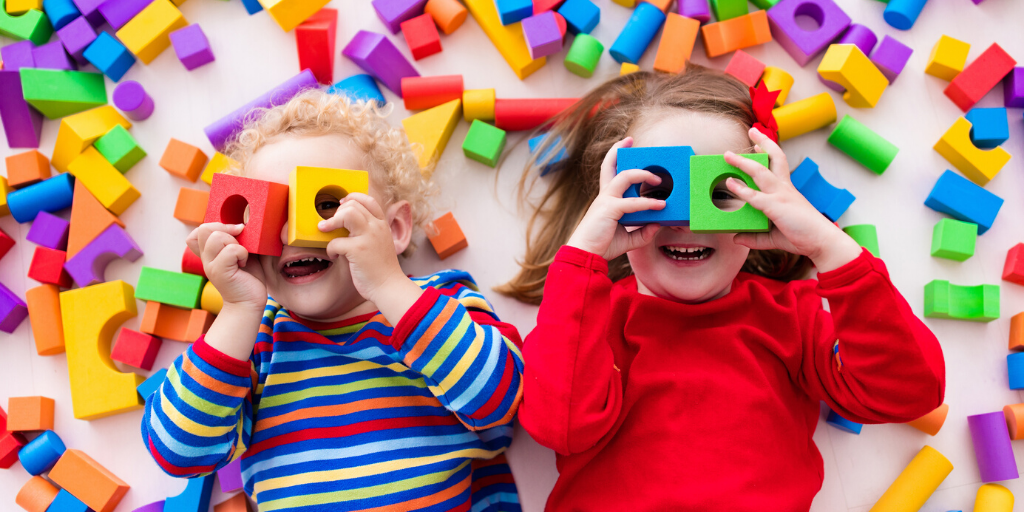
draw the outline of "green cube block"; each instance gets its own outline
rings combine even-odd
[[[147,155],[134,138],[122,125],[116,125],[104,135],[95,141],[94,146],[104,158],[123,174]]]
[[[37,46],[45,44],[50,38],[53,32],[52,26],[46,14],[42,10],[32,9],[20,15],[10,15],[6,9],[6,0],[0,0],[0,35],[17,40],[30,40]]]
[[[985,284],[974,286],[965,286],[953,285],[944,280],[934,280],[925,286],[924,301],[924,311],[925,317],[964,320],[980,322],[989,322],[1000,317],[1000,289],[998,285]]]
[[[574,41],[566,55],[564,63],[566,68],[571,72],[579,76],[586,78],[590,78],[594,73],[604,50],[603,44],[595,38],[587,34],[576,34]]]
[[[49,119],[56,119],[104,105],[108,102],[103,74],[74,71],[28,68],[20,68],[20,75],[24,99]]]
[[[880,257],[878,242],[877,231],[875,226],[870,224],[863,224],[859,225],[851,225],[843,228],[843,231],[862,247],[867,249],[875,258]]]
[[[189,309],[198,308],[205,279],[201,276],[190,274],[163,270],[144,266],[139,277],[135,292],[135,297],[140,300],[153,301]]]
[[[747,0],[710,0],[710,7],[717,21],[723,21],[748,14]]]
[[[761,212],[747,203],[737,210],[728,212],[720,210],[712,201],[712,192],[716,185],[729,177],[740,179],[753,189],[758,189],[752,178],[743,171],[726,163],[723,155],[696,155],[690,157],[690,230],[699,233],[766,232],[770,229],[769,219]],[[769,160],[766,153],[740,155],[768,166]]]
[[[474,118],[462,145],[465,156],[494,168],[506,144],[506,131]]]
[[[931,256],[949,259],[962,262],[974,255],[979,225],[948,218],[943,218],[934,226],[931,250]]]

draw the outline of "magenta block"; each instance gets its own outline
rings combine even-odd
[[[710,8],[707,0],[678,0],[677,3],[678,14],[690,18],[695,19],[703,23],[708,22],[711,17]]]
[[[97,35],[95,30],[84,17],[78,17],[56,32],[65,49],[75,60],[78,64],[83,65],[87,64],[87,60],[83,57],[83,53],[88,46],[96,39]]]
[[[14,148],[39,148],[43,117],[41,113],[34,109],[24,100],[19,71],[0,70],[0,114],[9,147]]]
[[[113,93],[113,101],[116,107],[124,112],[126,116],[133,120],[138,121],[145,120],[152,114],[155,104],[151,97],[147,94],[142,85],[135,81],[126,81],[117,85]]]
[[[986,483],[1019,478],[1018,472],[1004,414],[1000,411],[991,413],[968,416],[968,423],[981,476],[982,482]]]
[[[373,0],[371,3],[377,15],[384,24],[394,34],[398,33],[402,22],[417,16],[423,14],[426,0]]]
[[[767,11],[773,37],[801,66],[805,65],[843,33],[851,23],[850,17],[837,5],[831,0],[783,0]],[[809,16],[819,24],[818,30],[810,31],[805,30],[796,23],[797,16]]]
[[[35,66],[39,68],[63,70],[77,70],[77,66],[71,59],[67,53],[61,41],[58,39],[33,49],[33,58],[35,62]]]
[[[152,503],[137,508],[132,512],[164,512],[164,506],[165,502],[164,500]]]
[[[1024,67],[1015,67],[1006,77],[1003,84],[1004,90],[1004,103],[1006,107],[1019,108],[1024,108]]]
[[[178,58],[189,71],[216,60],[213,53],[208,40],[201,28],[198,24],[193,24],[170,33],[169,36]]]
[[[26,239],[38,245],[52,249],[61,250],[66,250],[67,246],[69,230],[69,221],[45,211],[40,211],[35,218],[27,235]]]
[[[267,108],[285,103],[303,90],[311,88],[318,88],[319,84],[311,70],[306,69],[268,92],[204,128],[205,133],[213,146],[218,151],[222,151],[230,139],[241,129],[245,118],[253,108]]]
[[[149,5],[154,0],[105,0],[98,7],[99,11],[108,24],[115,30],[119,29]]]
[[[18,327],[28,314],[26,303],[0,282],[0,331],[8,333],[12,333]]]
[[[4,46],[0,49],[0,58],[3,62],[3,70],[16,71],[23,67],[31,68],[36,66],[33,55],[34,45],[29,39]]]
[[[114,223],[65,263],[64,268],[79,287],[83,287],[104,282],[104,272],[109,263],[118,258],[130,261],[136,261],[143,254],[141,249],[122,227]]]
[[[872,61],[888,80],[891,85],[903,70],[910,57],[913,52],[911,48],[891,37],[886,35],[878,46],[871,58]]]
[[[548,11],[523,19],[521,23],[524,36],[532,58],[536,59],[556,53],[562,49],[563,41],[561,33],[553,11]]]
[[[225,466],[221,469],[217,471],[217,478],[222,492],[229,493],[241,489],[243,485],[240,463],[241,459],[239,458]]]
[[[346,46],[343,50],[342,54],[354,62],[361,68],[381,82],[401,98],[401,78],[406,77],[416,77],[420,75],[386,36],[372,32],[360,30]]]
[[[99,9],[104,0],[72,0],[84,18],[94,27],[100,27],[104,22],[104,18]]]

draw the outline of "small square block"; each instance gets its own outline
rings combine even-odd
[[[172,138],[168,144],[161,158],[159,165],[171,174],[195,183],[202,172],[208,160],[207,155],[197,147]]]
[[[589,0],[566,0],[564,4],[556,11],[565,19],[569,31],[574,34],[582,33],[588,34],[596,27],[600,20],[600,8]]]
[[[33,49],[33,57],[36,67],[48,69],[67,70],[78,70],[77,66],[71,59],[60,40],[55,40]]]
[[[30,185],[49,178],[51,175],[51,170],[49,161],[46,156],[38,151],[34,149],[10,156],[5,159],[7,170],[8,186],[15,188],[19,188]]]
[[[117,124],[93,144],[102,156],[120,172],[124,174],[143,158],[147,155],[134,138],[122,125]]]
[[[58,250],[40,246],[36,248],[29,268],[28,277],[45,284],[53,284],[63,288],[71,288],[73,283],[71,278],[64,269],[64,265],[66,261],[66,251]]]
[[[1024,285],[1024,243],[1018,243],[1010,249],[1008,251],[1004,265],[1002,276],[1003,280],[1015,283],[1020,285]]]
[[[732,58],[725,69],[725,73],[733,76],[749,87],[754,87],[760,79],[765,69],[766,65],[752,56],[741,50],[736,50]]]
[[[493,168],[496,164],[506,143],[506,132],[478,119],[474,119],[467,133],[462,146],[465,155],[470,158]]]
[[[960,221],[955,219],[943,218],[933,227],[933,233],[931,251],[932,256],[963,262],[974,254],[977,237],[978,225],[973,223]]]
[[[178,58],[188,71],[214,61],[215,58],[206,36],[199,24],[192,24],[170,33],[169,37]]]
[[[43,396],[30,396],[26,397],[10,397],[8,402],[7,415],[7,431],[17,432],[24,431],[33,431],[52,430],[54,426],[54,400]]]
[[[758,190],[752,178],[744,172],[726,163],[723,155],[694,155],[690,159],[690,231],[697,233],[762,232],[770,231],[770,223],[764,213],[745,203],[739,210],[724,212],[712,203],[711,195],[714,188],[718,183],[730,177],[742,180],[751,188]],[[739,155],[766,166],[769,164],[767,153]]]
[[[113,81],[117,83],[136,62],[136,58],[122,43],[106,32],[101,32],[96,38],[83,52],[83,57]]]
[[[437,231],[436,235],[427,237],[441,260],[445,259],[455,253],[467,247],[468,243],[459,225],[451,212],[450,212],[433,221],[433,225]]]
[[[210,191],[192,189],[184,187],[180,189],[174,212],[174,217],[187,225],[196,226],[203,224],[204,219],[210,196]]]
[[[408,45],[411,53],[415,60],[419,60],[428,56],[441,52],[442,48],[439,33],[432,17],[428,14],[423,14],[401,23],[401,30]]]
[[[68,240],[70,223],[66,220],[62,218],[42,210],[36,217],[32,224],[26,239],[40,246],[62,251],[66,250]]]
[[[532,0],[494,0],[497,8],[500,20],[502,25],[509,25],[523,20],[529,17],[533,14],[533,4]]]
[[[552,11],[546,11],[539,14],[526,18],[522,22],[522,31],[532,59],[536,59],[557,53],[563,48],[563,37],[556,19],[556,13]]]
[[[204,281],[204,277],[191,274],[170,271],[144,266],[139,276],[134,297],[140,300],[154,301],[187,309],[198,308]]]
[[[162,340],[149,334],[142,333],[126,328],[121,328],[111,353],[112,359],[147,371],[151,370],[152,366],[162,344]]]
[[[969,44],[942,34],[939,40],[933,48],[928,60],[925,73],[949,81],[956,77],[965,67],[970,48]]]
[[[999,146],[1009,138],[1009,122],[1006,108],[973,108],[966,113],[965,117],[971,124],[970,138],[976,147],[984,149],[991,149]]]
[[[95,30],[89,22],[83,17],[78,17],[56,32],[65,49],[75,60],[78,64],[83,65],[89,62],[84,58],[83,53],[96,38],[97,34]]]
[[[890,84],[894,83],[896,79],[903,70],[913,52],[913,49],[893,38],[886,35],[878,46],[871,55],[870,59],[887,79]]]

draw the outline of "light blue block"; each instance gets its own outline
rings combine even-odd
[[[132,54],[122,43],[106,32],[101,32],[85,50],[82,56],[114,82],[118,82],[135,63],[136,59]]]
[[[609,50],[610,55],[619,63],[628,62],[634,64],[638,62],[666,19],[666,15],[657,7],[647,2],[640,2],[635,8],[630,18]]]
[[[928,207],[939,212],[947,214],[959,220],[978,224],[978,234],[981,235],[991,227],[1004,201],[1003,199],[950,170],[946,170],[937,181],[924,203]]]
[[[31,475],[39,475],[53,467],[66,449],[65,445],[57,434],[51,430],[47,430],[21,448],[18,453],[18,457],[24,469]]]
[[[976,147],[984,149],[991,149],[999,146],[1009,138],[1009,122],[1006,108],[973,108],[966,113],[965,117],[971,124],[970,138]]]
[[[72,0],[43,0],[43,10],[49,19],[54,29],[59,30],[72,21],[82,15]]]
[[[625,214],[619,222],[627,226],[637,226],[653,223],[664,225],[688,225],[690,218],[690,157],[695,154],[690,146],[667,147],[619,148],[617,152],[617,173],[631,169],[644,169],[655,173],[663,178],[662,186],[666,186],[664,179],[671,178],[671,190],[667,198],[665,208],[657,211],[649,210]],[[623,197],[639,197],[640,185],[634,185],[627,190]]]
[[[376,101],[381,108],[387,103],[373,77],[367,74],[358,74],[349,77],[338,82],[328,89],[328,93],[347,96],[351,101]]]
[[[496,5],[502,25],[509,25],[520,21],[533,15],[533,4],[531,0],[495,0]]]
[[[17,222],[22,223],[32,221],[40,211],[53,213],[71,206],[73,197],[74,179],[70,173],[63,173],[12,192],[8,194],[7,201],[11,214]]]
[[[62,488],[46,510],[46,512],[89,512],[89,508],[80,500]]]
[[[849,191],[832,186],[820,173],[818,165],[810,158],[806,157],[792,173],[791,178],[792,183],[816,209],[835,223],[851,205],[855,198]]]
[[[568,154],[564,146],[548,163],[541,171],[541,176],[545,175],[553,170],[557,170]],[[536,153],[547,135],[541,134],[528,140],[529,149],[531,154]],[[537,156],[537,162],[542,161],[552,149],[560,143],[561,139],[557,135],[555,139],[551,144],[543,153]]]
[[[1007,363],[1009,388],[1015,390],[1024,389],[1024,352],[1016,352],[1007,356]]]
[[[148,399],[153,393],[157,391],[167,375],[167,369],[159,369],[137,387],[137,391],[144,400]]]
[[[863,425],[846,419],[842,417],[835,412],[830,410],[827,418],[826,423],[839,430],[858,435],[860,434]]]
[[[557,12],[566,20],[568,31],[574,34],[582,33],[588,34],[596,27],[600,20],[600,11],[599,7],[589,0],[566,0]]]
[[[209,506],[215,475],[212,474],[205,477],[190,478],[185,489],[181,494],[165,499],[163,512],[205,512],[209,510]]]

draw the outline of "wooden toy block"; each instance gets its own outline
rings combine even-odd
[[[1024,313],[1019,313],[1011,317],[1008,349],[1012,351],[1019,351],[1024,350]]]
[[[939,407],[927,414],[915,420],[908,422],[907,424],[931,436],[935,436],[941,429],[948,415],[949,406],[943,402]]]
[[[26,102],[50,119],[57,119],[103,105],[108,101],[102,74],[75,71],[26,68],[19,69],[23,96]]]
[[[144,266],[141,271],[135,293],[136,297],[140,300],[153,301],[189,309],[198,307],[204,279],[198,275],[170,271]]]
[[[640,69],[638,65],[629,63],[624,61],[620,66],[620,76],[627,75],[639,71]]]
[[[433,226],[437,234],[427,237],[441,260],[443,260],[468,246],[468,242],[452,213],[450,212],[433,221]]]
[[[13,333],[28,314],[27,305],[16,295],[0,282],[0,331],[8,333]]]
[[[6,432],[0,435],[0,469],[9,469],[14,463],[18,461],[18,452],[27,442],[21,433]]]
[[[403,119],[402,123],[408,139],[418,154],[418,161],[421,171],[426,175],[432,173],[433,168],[443,152],[457,124],[461,108],[461,99],[456,99]]]
[[[338,82],[328,89],[328,93],[344,96],[353,102],[375,102],[378,107],[382,108],[387,102],[382,94],[373,77],[367,74],[357,74],[342,80]]]
[[[965,117],[959,117],[933,148],[972,181],[983,186],[996,176],[1011,158],[1010,154],[1000,147],[989,150],[983,150],[976,147],[970,140],[972,125]]]
[[[888,81],[861,50],[858,46],[851,44],[836,44],[830,46],[818,67],[818,72],[821,77],[836,83],[846,89],[843,97],[847,104],[856,108],[873,108],[878,102],[888,85]]]
[[[108,211],[85,187],[81,182],[77,182],[74,187],[74,198],[72,206],[70,226],[68,238],[67,251],[69,260],[73,259],[85,246],[112,225],[117,225],[123,228],[124,224],[119,218]]]
[[[242,489],[244,484],[242,477],[240,465],[241,459],[237,458],[217,471],[217,478],[220,488],[223,493],[230,493]]]
[[[214,512],[251,512],[250,504],[244,492],[237,494],[231,498],[222,502],[214,507]]]
[[[35,343],[37,354],[41,356],[46,356],[59,354],[65,351],[64,335],[61,317],[59,296],[60,289],[57,285],[46,284],[27,290],[26,295],[27,306]]]
[[[208,161],[207,155],[199,148],[173,138],[171,138],[160,160],[160,166],[171,174],[194,183],[199,177]]]
[[[7,170],[8,186],[12,188],[19,188],[39,182],[46,179],[50,178],[51,174],[49,159],[37,150],[30,150],[21,153],[6,157],[5,161]]]
[[[28,272],[28,277],[45,284],[51,284],[59,286],[63,288],[71,288],[72,284],[72,279],[63,268],[66,260],[66,252],[45,247],[36,247]]]
[[[391,32],[393,34],[397,34],[403,21],[410,19],[423,13],[425,6],[426,0],[373,0],[371,3],[378,17]]]
[[[214,319],[214,314],[201,309],[184,309],[161,303],[151,301],[147,303],[143,318],[140,324],[139,331],[163,338],[192,343],[208,330]]]
[[[998,285],[985,284],[974,286],[967,286],[953,285],[944,280],[933,280],[925,286],[924,316],[930,318],[939,318],[974,321],[979,322],[989,322],[998,318],[1000,313],[1000,291]]]
[[[132,286],[119,280],[67,291],[61,293],[60,299],[71,388],[72,403],[75,418],[89,420],[138,409],[143,404],[134,390],[144,377],[133,373],[123,373],[117,370],[110,358],[112,339],[118,326],[137,314]],[[88,504],[89,500],[69,489],[78,497]],[[51,479],[56,480],[51,470]]]
[[[1014,503],[1014,497],[1011,491],[1002,485],[992,483],[988,483],[980,486],[977,492],[973,510],[976,512],[1012,512]]]
[[[24,98],[19,71],[6,71],[0,70],[0,90],[7,92],[0,95],[0,116],[8,142],[8,146],[12,148],[37,148],[39,145],[42,127],[43,115],[27,103]]]
[[[711,13],[708,0],[677,0],[677,6],[678,14],[684,17],[694,19],[701,23],[709,22],[711,18]]]
[[[91,509],[97,512],[112,512],[130,488],[128,484],[116,476],[82,451],[72,449],[68,449],[49,473],[49,479],[83,502]]]
[[[963,262],[974,254],[978,228],[977,224],[946,218],[942,218],[933,229],[931,252],[931,256],[949,259]]]
[[[182,272],[201,276],[207,278],[201,258],[193,253],[190,248],[186,247],[183,253],[181,264],[181,270]]]
[[[205,34],[199,24],[192,24],[171,32],[168,36],[178,59],[189,71],[214,61],[215,57]]]
[[[887,169],[900,149],[863,124],[846,114],[830,135],[827,142],[849,156],[868,169],[880,175]]]
[[[54,400],[43,396],[29,396],[25,397],[10,397],[8,402],[6,430],[12,432],[35,431],[52,430],[54,423]]]
[[[1008,281],[1018,284],[1024,285],[1024,243],[1019,243],[1010,249],[1007,253],[1002,275],[1002,279]]]
[[[471,125],[464,140],[462,148],[467,157],[494,168],[506,144],[506,132],[487,123],[479,120],[474,120]]]
[[[16,15],[23,14],[27,11],[33,9],[38,10],[42,10],[42,0],[7,0],[5,7],[6,13]]]
[[[605,47],[595,38],[587,34],[580,33],[576,35],[572,44],[566,55],[564,62],[566,68],[571,72],[579,76],[589,78],[593,75]]]
[[[406,110],[422,110],[438,106],[463,97],[463,75],[444,75],[445,76],[415,77],[404,77],[401,81],[402,96]]]
[[[834,101],[829,93],[825,92],[817,95],[784,105],[773,110],[773,114],[777,122],[780,141],[790,139],[828,126],[836,121],[837,115]]]
[[[520,80],[523,80],[546,63],[546,58],[532,59],[520,26],[514,24],[506,26],[501,24],[496,6],[492,0],[465,0],[465,5],[471,14]]]
[[[915,23],[927,0],[889,0],[883,14],[884,20],[892,27],[902,30],[909,30]]]
[[[862,429],[863,425],[846,419],[835,412],[830,410],[826,420],[826,423],[839,430],[852,434],[859,435]]]
[[[82,16],[75,19],[56,32],[66,51],[79,65],[83,65],[87,63],[83,56],[83,52],[92,42],[97,36],[95,29]]]
[[[45,478],[41,476],[34,476],[24,484],[15,497],[15,503],[28,512],[47,512],[53,502],[60,491]]]
[[[959,220],[978,224],[978,234],[984,234],[991,226],[1003,203],[1003,199],[947,169],[937,181],[924,204],[934,210],[950,215]]]
[[[243,216],[247,206],[249,210],[249,218],[240,234],[235,239],[252,254],[279,256],[283,248],[280,237],[281,230],[287,220],[287,203],[289,191],[286,185],[219,173],[214,174],[207,211],[204,222],[219,222],[227,224],[243,224]]]
[[[956,77],[964,69],[970,48],[968,43],[943,35],[935,45],[932,50],[927,62],[925,73],[949,81]]]
[[[102,17],[115,31],[121,28],[145,9],[150,4],[152,0],[108,0],[110,1],[101,1],[97,9]],[[176,6],[183,2],[175,2]]]
[[[28,186],[8,193],[6,197],[7,206],[11,215],[20,223],[33,221],[40,211],[54,212],[67,208],[72,202],[73,180],[71,175],[58,175]]]
[[[662,178],[662,182],[654,192],[664,195],[666,206],[661,210],[646,210],[623,215],[619,223],[628,226],[640,226],[650,223],[658,223],[662,225],[687,225],[690,220],[690,197],[689,188],[691,174],[690,169],[691,157],[695,154],[690,146],[665,147],[619,148],[616,157],[616,173],[631,169],[643,169],[654,173]],[[634,185],[624,193],[624,197],[640,197],[640,185]]]
[[[707,56],[713,58],[732,51],[766,43],[772,40],[772,34],[765,11],[755,11],[749,14],[728,20],[704,25],[701,30]]]
[[[851,19],[833,0],[783,0],[767,11],[767,15],[772,34],[779,43],[801,67],[807,64],[842,34],[851,25]],[[819,27],[814,30],[806,30],[797,24],[796,18],[802,16],[811,17]]]
[[[141,196],[140,192],[92,146],[72,161],[68,166],[68,172],[80,181],[100,202],[107,209],[116,215],[120,215]]]
[[[851,225],[843,228],[843,231],[862,247],[868,250],[875,258],[880,257],[876,226],[869,224],[862,224],[860,225]]]
[[[1015,67],[1007,76],[1004,81],[1004,107],[1024,108],[1024,67]]]
[[[296,45],[298,50],[299,70],[310,69],[320,84],[333,84],[334,59],[336,44],[338,10],[325,7],[295,28]]]
[[[746,15],[748,12],[747,2],[743,0],[709,0],[710,6],[716,20],[723,21]]]
[[[9,251],[15,244],[15,240],[0,229],[0,259],[9,252]]]
[[[775,104],[776,108],[783,106],[794,82],[793,76],[781,68],[770,66],[764,68],[761,78],[769,92],[780,91]]]
[[[818,164],[807,156],[792,172],[790,178],[792,183],[797,189],[814,207],[831,221],[836,222],[856,199],[848,190],[835,187],[824,178],[820,173]]]
[[[555,99],[499,99],[495,101],[494,114],[495,126],[507,131],[523,131],[536,129],[547,123],[577,102],[579,98],[557,98]]]
[[[534,162],[541,167],[541,177],[554,170],[558,170],[567,155],[566,147],[562,147],[560,151],[552,157],[548,156],[554,148],[560,144],[561,138],[556,136],[550,143],[546,142],[546,134],[541,134],[528,140],[528,144],[531,155],[535,155]]]
[[[33,58],[36,63],[36,67],[61,70],[78,70],[77,66],[71,59],[65,50],[61,41],[56,40],[33,49]]]
[[[750,187],[759,190],[751,177],[742,171],[726,163],[722,155],[696,155],[690,157],[690,231],[697,233],[734,232],[767,232],[770,228],[769,220],[762,212],[747,204],[734,211],[722,211],[712,201],[711,196],[715,185],[731,176],[742,180]],[[740,155],[768,166],[768,156],[762,152],[757,154]]]
[[[520,21],[532,15],[533,11],[533,5],[531,0],[494,0],[502,25],[509,25]]]
[[[96,150],[112,165],[123,174],[129,170],[137,163],[146,156],[146,152],[139,146],[137,142],[123,126],[117,125],[94,143]]]
[[[116,32],[116,36],[143,64],[148,64],[171,45],[169,34],[188,25],[187,21],[175,5],[170,0],[154,0],[148,6]]]
[[[874,505],[871,509],[876,512],[895,512],[920,509],[937,488],[953,469],[952,463],[944,456],[932,447],[925,445],[915,456]]]
[[[634,10],[631,16],[609,50],[610,55],[619,63],[628,62],[634,64],[638,62],[666,20],[666,14],[652,3],[640,2]]]
[[[66,447],[58,435],[51,430],[46,430],[23,447],[19,452],[18,456],[23,468],[31,475],[39,475],[53,467],[62,454],[66,451]]]
[[[167,498],[164,505],[164,511],[169,512],[204,512],[209,510],[209,504],[215,478],[213,474],[203,477],[189,478],[185,489],[179,495]]]
[[[478,119],[484,121],[495,121],[495,110],[496,98],[495,89],[476,89],[474,90],[465,90],[462,95],[464,119],[468,122]]]
[[[166,377],[167,369],[159,369],[138,386],[137,392],[144,400],[146,399],[159,389],[165,378]],[[160,506],[153,512],[163,512],[163,502],[159,502]]]
[[[955,76],[945,88],[944,93],[959,107],[965,112],[969,110],[1014,69],[1017,62],[997,44],[994,43],[960,73]]]
[[[133,125],[112,107],[107,104],[98,108],[61,119],[56,142],[51,158],[51,165],[59,172],[63,173],[68,171],[68,164],[92,144],[116,125],[120,125],[129,130]]]
[[[214,315],[218,315],[223,307],[223,299],[220,293],[211,283],[207,282],[204,286],[200,302],[200,308]]]
[[[871,55],[871,60],[882,74],[885,76],[890,84],[894,83],[899,74],[901,73],[913,52],[911,48],[891,37],[886,35],[875,51]]]
[[[83,52],[83,57],[113,81],[117,83],[135,63],[136,59],[125,45],[106,32],[101,32]]]
[[[429,14],[442,32],[447,35],[452,34],[465,20],[469,13],[464,6],[456,0],[428,0],[424,7],[424,11]]]
[[[725,73],[734,76],[749,87],[755,87],[760,80],[766,68],[765,64],[741,50],[737,50],[725,69]]]
[[[970,140],[975,147],[982,149],[991,149],[999,146],[1009,138],[1009,126],[1006,108],[976,108],[969,109],[964,118],[971,123]]]
[[[974,447],[982,482],[987,482],[1007,480],[1019,478],[1019,474],[1017,468],[1005,418],[1002,411],[968,416],[968,424]]]
[[[566,21],[569,31],[574,34],[588,34],[596,27],[600,20],[600,8],[589,0],[566,0],[557,11]]]
[[[14,16],[6,12],[6,1],[0,3],[0,10],[0,34],[17,41],[24,40],[30,40],[37,45],[46,44],[53,32],[53,27],[59,21],[63,23],[59,26],[63,27],[68,21],[64,15],[57,17],[44,14],[43,10],[32,9],[20,15]],[[55,9],[47,9],[44,5],[44,10],[59,14]],[[53,19],[53,25],[50,24]]]
[[[551,11],[545,11],[522,20],[522,28],[524,36],[531,58],[535,59],[551,55],[560,52],[563,46],[563,37],[556,19],[556,13]]]
[[[402,77],[419,76],[419,74],[386,36],[361,29],[341,52],[347,57],[368,73],[381,82],[394,93],[401,97],[401,81]]]
[[[200,179],[208,185],[212,185],[213,174],[224,172],[230,169],[238,169],[240,166],[237,161],[219,152],[215,152],[206,165],[200,177]]]
[[[111,354],[112,360],[121,362],[147,371],[151,370],[152,366],[162,344],[162,340],[153,336],[122,327],[119,332]]]
[[[288,245],[292,246],[325,248],[335,238],[348,236],[348,230],[341,228],[326,233],[319,230],[317,226],[320,221],[330,217],[329,212],[321,212],[317,205],[323,201],[341,200],[350,193],[368,193],[369,177],[367,171],[299,166],[291,172],[289,177],[288,216]]]
[[[115,106],[124,112],[126,116],[133,120],[139,121],[147,119],[151,116],[155,106],[154,102],[139,83],[134,81],[128,81],[120,83],[116,86],[112,96]]]
[[[174,212],[174,217],[187,225],[194,226],[198,226],[203,223],[209,200],[210,193],[207,191],[192,189],[184,187],[180,189]]]
[[[22,68],[29,68],[36,67],[33,54],[35,46],[32,42],[26,40],[4,46],[0,50],[0,60],[4,62],[3,69],[12,71],[16,71]]]
[[[62,489],[58,493],[53,502],[47,510],[47,512],[90,512],[88,506],[83,502],[71,494],[67,491]]]

